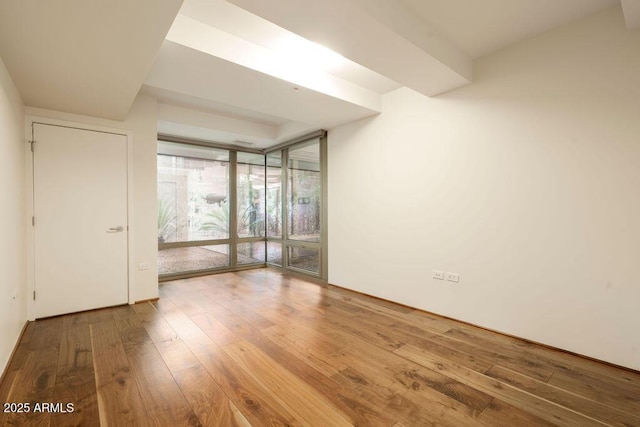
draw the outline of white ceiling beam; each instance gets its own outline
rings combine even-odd
[[[366,108],[380,111],[381,105],[381,98],[379,94],[332,75],[307,64],[295,58],[288,58],[270,50],[181,14],[178,14],[165,40],[185,46],[288,82],[295,86],[302,87],[326,94]]]
[[[640,28],[640,0],[621,0],[622,7],[627,28],[632,29],[636,29]]]
[[[252,142],[275,141],[279,132],[279,126],[259,123],[196,110],[163,103],[158,103],[158,120],[164,123],[164,129],[174,128],[179,124],[192,127],[217,131],[230,135],[233,135],[235,139]],[[175,132],[168,132],[172,134],[178,134]]]
[[[469,83],[472,78],[472,60],[445,40],[439,37],[400,3],[387,0],[325,0],[321,1],[305,0],[228,0],[232,3],[303,37],[329,48],[345,57],[408,87],[429,96],[436,95]]]
[[[166,40],[160,50],[156,61],[145,82],[151,89],[157,88],[195,98],[213,100],[217,103],[281,118],[285,121],[292,121],[306,123],[317,128],[328,128],[379,113],[381,107],[377,105],[368,107],[317,91],[300,87],[296,92],[294,84],[289,82],[204,52]]]

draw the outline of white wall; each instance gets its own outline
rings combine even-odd
[[[626,30],[620,8],[613,8],[476,61],[474,84],[431,99],[403,88],[384,96],[382,115],[329,130],[329,279],[331,283],[632,368],[640,369],[640,120],[640,32]],[[460,273],[461,285],[431,279],[432,269]]]
[[[27,318],[26,309],[26,263],[25,234],[27,214],[24,195],[25,183],[25,169],[24,107],[20,96],[5,67],[4,62],[0,58],[0,182],[2,186],[0,193],[0,222],[2,226],[2,235],[0,239],[0,373],[4,369]],[[13,299],[14,291],[17,292],[17,298]]]
[[[157,199],[156,194],[157,106],[157,102],[154,98],[146,96],[138,96],[135,101],[126,119],[121,122],[42,109],[27,107],[26,114],[30,116],[44,117],[92,125],[108,127],[132,131],[134,148],[133,159],[134,183],[133,206],[133,222],[130,226],[130,231],[133,235],[134,240],[133,247],[129,249],[133,254],[133,265],[129,266],[134,270],[133,283],[129,283],[133,290],[133,300],[139,301],[158,297],[157,264]],[[137,267],[141,263],[147,263],[150,269],[139,271]]]

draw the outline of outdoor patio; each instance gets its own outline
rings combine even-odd
[[[215,245],[211,246],[198,246],[161,249],[158,255],[158,267],[160,276],[165,275],[205,270],[224,268],[230,265],[227,245]],[[239,243],[238,248],[238,265],[263,264],[267,255],[267,261],[278,266],[282,264],[281,244],[268,244],[266,255],[264,244],[257,243]],[[300,248],[290,260],[290,266],[301,269],[314,272],[318,271],[320,260],[318,250],[307,250]]]

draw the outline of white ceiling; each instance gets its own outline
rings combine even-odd
[[[0,55],[27,105],[119,120],[125,117],[138,91],[159,99],[158,126],[161,133],[230,143],[247,142],[260,149],[320,128],[326,129],[381,112],[381,96],[404,85],[431,97],[473,81],[473,60],[621,2],[628,28],[640,28],[640,0],[227,0],[135,0],[68,0],[64,1],[0,0]]]
[[[51,1],[29,0],[0,0],[0,56],[4,62],[25,103],[30,106],[120,120],[126,116],[153,62],[157,52],[183,0],[119,0],[97,1],[79,0]]]
[[[622,7],[625,19],[626,24],[629,29],[640,29],[640,0],[621,0]]]
[[[425,22],[430,24],[436,32],[474,59],[532,37],[569,22],[574,21],[608,7],[619,4],[618,0],[478,0],[474,1],[464,0],[399,0],[418,15]]]

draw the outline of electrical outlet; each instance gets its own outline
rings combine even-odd
[[[432,276],[434,279],[443,280],[444,280],[444,271],[432,270]]]
[[[138,270],[142,271],[143,270],[149,270],[149,268],[150,268],[148,263],[140,263],[138,266]]]
[[[459,283],[460,279],[460,275],[456,273],[447,272],[447,280],[451,282],[458,283]]]

